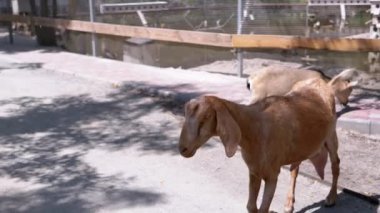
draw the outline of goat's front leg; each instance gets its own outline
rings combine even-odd
[[[300,162],[298,163],[296,163],[291,166],[292,170],[291,171],[291,182],[290,186],[291,186],[288,192],[287,198],[285,206],[285,211],[286,213],[290,213],[293,212],[294,209],[295,195],[296,179],[298,175]]]
[[[270,205],[274,196],[277,184],[278,173],[266,179],[265,180],[265,185],[262,202],[259,211],[259,213],[268,213],[269,211]]]
[[[256,213],[258,212],[257,205],[257,199],[261,184],[261,178],[253,174],[250,174],[249,179],[249,197],[247,207],[249,213]]]

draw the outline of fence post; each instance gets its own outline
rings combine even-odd
[[[375,39],[380,39],[380,0],[370,0],[371,5],[370,6],[370,10],[372,17],[372,24],[370,27],[370,38]],[[368,53],[369,67],[369,71],[372,72],[379,72],[380,70],[380,53],[378,52],[370,52]]]
[[[94,32],[92,32],[91,37],[92,51],[92,55],[96,57],[97,53],[96,52],[96,36]],[[94,0],[89,0],[89,4],[90,20],[91,22],[95,22],[94,8],[93,1]]]
[[[243,5],[242,1],[244,0],[238,0],[237,11],[237,34],[241,34],[242,32],[242,23],[243,9]],[[238,73],[238,77],[242,77],[243,73],[243,68],[244,70],[243,63],[243,53],[241,49],[237,49],[237,53],[238,69],[237,68]]]
[[[8,28],[9,36],[9,40],[10,44],[13,44],[14,42],[13,30],[13,26],[12,26],[13,24],[11,20],[9,23],[8,21]],[[12,14],[12,4],[11,0],[7,0],[6,3],[6,8],[8,9],[6,9],[9,14]]]

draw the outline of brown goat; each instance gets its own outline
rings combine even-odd
[[[182,156],[191,157],[195,154],[196,150],[209,140],[213,136],[219,136],[225,148],[226,155],[232,158],[240,145],[243,158],[248,167],[250,180],[249,187],[249,197],[247,206],[248,212],[268,212],[276,188],[277,180],[282,165],[292,164],[292,186],[288,196],[287,211],[293,211],[295,179],[300,162],[318,155],[322,147],[326,147],[330,155],[334,179],[330,192],[326,199],[328,205],[334,204],[337,196],[337,181],[339,173],[339,158],[337,152],[337,139],[335,129],[336,122],[334,97],[330,88],[322,79],[313,79],[297,83],[290,93],[284,96],[274,96],[266,98],[252,105],[242,105],[212,96],[206,96],[189,101],[185,107],[185,121],[181,133],[179,143],[179,150]],[[258,211],[256,203],[262,179],[266,182],[262,202]]]
[[[275,95],[284,95],[292,89],[293,85],[300,81],[315,78],[320,78],[327,82],[332,89],[336,98],[340,104],[347,105],[352,89],[356,86],[358,82],[350,82],[354,71],[353,69],[347,69],[343,71],[338,75],[335,76],[331,79],[319,72],[311,70],[277,65],[273,65],[261,69],[251,74],[247,80],[247,86],[251,93],[251,103],[254,103],[263,99],[263,98]]]

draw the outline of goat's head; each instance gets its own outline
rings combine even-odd
[[[231,116],[227,109],[223,104],[222,101],[214,97],[205,96],[198,99],[194,99],[188,102],[185,106],[185,121],[181,133],[179,143],[179,150],[182,156],[187,157],[191,157],[195,154],[196,150],[209,140],[211,137],[216,135],[220,137],[225,148],[226,155],[231,158],[235,153],[241,137],[240,129],[237,123]]]
[[[350,96],[354,87],[357,86],[358,82],[357,81],[349,82],[352,77],[354,70],[352,69],[348,69],[346,70],[345,70],[341,73],[333,78],[329,83],[331,86],[334,92],[334,94],[336,98],[340,104],[347,105],[349,100],[349,96]]]

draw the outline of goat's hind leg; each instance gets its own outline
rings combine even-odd
[[[297,162],[292,164],[290,169],[291,171],[291,181],[290,188],[287,195],[287,199],[285,204],[285,208],[284,212],[288,213],[292,213],[294,211],[295,193],[296,181],[298,174],[299,170],[299,166],[301,162]]]
[[[336,131],[334,130],[331,136],[328,140],[326,146],[329,153],[331,163],[332,175],[332,185],[329,193],[325,201],[325,206],[329,207],[335,205],[335,204],[337,197],[337,184],[340,171],[339,164],[340,164],[340,160],[338,154],[338,140]]]

